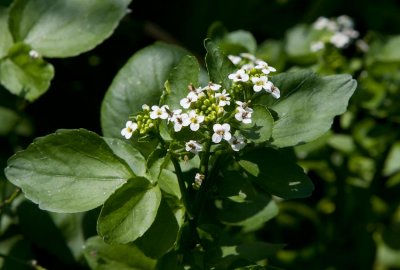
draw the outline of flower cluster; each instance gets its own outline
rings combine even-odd
[[[244,53],[239,56],[230,56],[228,57],[239,69],[227,77],[232,81],[232,86],[225,89],[221,84],[210,82],[205,87],[196,87],[190,83],[187,95],[179,101],[180,108],[171,108],[167,105],[143,105],[143,110],[126,122],[126,126],[121,131],[121,135],[128,139],[134,134],[145,136],[152,132],[159,132],[160,121],[164,120],[172,133],[176,133],[186,130],[196,133],[197,140],[188,140],[181,146],[185,149],[182,153],[199,154],[203,149],[203,143],[208,140],[215,144],[228,144],[233,151],[239,151],[246,146],[246,140],[240,133],[240,124],[251,124],[253,110],[250,106],[253,96],[268,92],[275,98],[280,98],[280,90],[268,79],[269,73],[277,71],[265,62],[248,53]]]
[[[313,27],[314,29],[325,32],[327,33],[326,37],[312,43],[310,49],[315,52],[324,48],[326,43],[329,43],[340,49],[347,47],[351,42],[358,38],[359,32],[354,29],[354,25],[352,19],[345,15],[343,15],[333,19],[329,19],[325,17],[320,17],[314,22]]]

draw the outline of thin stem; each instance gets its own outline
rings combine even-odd
[[[0,204],[0,213],[1,211],[6,205],[11,204],[14,199],[20,194],[21,191],[18,187],[10,196],[9,198],[5,200],[1,203]]]
[[[183,203],[185,207],[188,218],[191,220],[193,219],[192,207],[190,203],[188,198],[187,191],[184,180],[182,176],[182,171],[180,165],[178,161],[175,157],[172,156],[171,159],[174,166],[175,172],[176,173],[180,189]]]
[[[41,270],[45,270],[47,269],[37,264],[38,263],[34,260],[30,261],[26,261],[13,256],[8,255],[0,253],[0,258],[4,258],[3,259],[12,261],[19,264],[28,266],[34,269]]]

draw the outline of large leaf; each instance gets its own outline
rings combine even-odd
[[[27,198],[38,204],[43,209],[58,212],[77,212],[90,210],[102,204],[111,194],[116,189],[123,184],[135,174],[123,160],[116,156],[103,139],[96,134],[86,130],[62,130],[50,135],[35,140],[26,150],[19,152],[9,159],[8,166],[5,170],[6,176],[13,184],[21,188]]]
[[[325,133],[331,127],[334,117],[345,112],[350,98],[356,89],[356,81],[352,79],[350,75],[335,75],[323,77],[319,77],[312,73],[305,71],[278,74],[272,78],[273,83],[281,89],[282,93],[282,97],[269,107],[269,108],[276,112],[278,118],[275,122],[272,134],[273,144],[279,147],[283,147],[292,146],[312,141]]]
[[[186,55],[188,56],[183,57],[177,66],[173,68],[166,84],[165,101],[164,103],[172,109],[176,109],[180,108],[180,100],[186,97],[188,93],[188,88],[189,84],[193,84],[196,88],[198,85],[200,69],[198,62],[194,56]]]
[[[131,0],[87,0],[83,1],[79,0],[15,0],[11,8],[10,15],[10,29],[15,40],[29,44],[36,50],[44,56],[49,57],[67,57],[77,55],[93,48],[111,35],[120,20],[127,12],[127,7]]]
[[[87,261],[91,269],[102,270],[109,270],[113,269],[120,270],[151,270],[155,268],[156,261],[149,258],[144,255],[136,246],[132,245],[109,245],[103,242],[103,240],[99,237],[93,237],[88,239],[84,247],[84,254]]]
[[[12,46],[13,42],[13,39],[8,27],[8,17],[9,17],[7,9],[0,7],[0,58],[4,57],[8,53],[8,49]]]
[[[33,57],[30,55],[31,47],[25,44],[19,43],[12,46],[9,51],[7,57],[0,61],[0,81],[9,91],[26,99],[32,101],[36,99],[44,93],[50,87],[50,82],[54,75],[54,67],[39,57]]]
[[[178,237],[179,225],[174,215],[174,213],[168,205],[165,200],[162,200],[156,217],[155,221],[144,235],[135,241],[135,244],[148,256],[154,258],[159,258],[170,250],[174,245]]]
[[[103,207],[99,216],[97,229],[99,234],[103,237],[106,242],[111,243],[126,243],[134,241],[148,230],[154,221],[161,201],[161,192],[158,186],[153,186],[151,182],[145,178],[141,177],[136,177],[129,181],[108,198]]]
[[[261,105],[255,105],[253,108],[252,119],[252,123],[248,124],[241,124],[240,129],[240,133],[245,136],[249,140],[258,143],[265,142],[269,140],[272,134],[273,122],[274,124],[271,114],[265,106]]]
[[[271,148],[261,148],[256,150],[251,151],[244,154],[239,163],[250,175],[255,177],[251,179],[263,189],[269,193],[285,199],[309,197],[314,188],[313,184],[301,168],[285,155],[279,151]]]
[[[178,47],[161,43],[157,43],[139,51],[130,58],[114,79],[103,100],[101,111],[101,124],[104,135],[108,137],[121,137],[120,131],[124,127],[128,116],[141,110],[143,104],[153,105],[158,103],[164,87],[164,84],[172,68],[176,66],[184,56],[188,54],[186,51]]]
[[[214,42],[207,38],[204,43],[207,51],[206,58],[206,64],[209,75],[211,81],[215,83],[221,84],[225,89],[229,89],[232,83],[232,81],[228,78],[229,74],[233,73],[236,69],[233,64]]]

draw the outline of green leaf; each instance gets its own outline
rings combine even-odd
[[[13,131],[13,130],[17,125],[20,120],[21,120],[18,114],[14,111],[5,107],[1,106],[0,107],[0,124],[1,122],[0,129],[0,136],[4,136]]]
[[[16,41],[23,42],[29,44],[42,55],[46,57],[70,57],[92,49],[112,34],[118,23],[127,12],[127,7],[131,1],[129,0],[88,0],[84,1],[78,0],[15,0],[11,8],[9,22],[12,35]]]
[[[227,58],[216,44],[209,39],[206,39],[204,42],[207,51],[206,58],[206,64],[210,79],[212,82],[220,84],[226,89],[229,89],[232,83],[232,82],[228,77],[229,74],[233,73],[236,69],[232,62]]]
[[[7,9],[0,7],[0,59],[5,56],[7,55],[9,49],[12,45],[13,43],[13,39],[11,34],[9,30],[8,23],[9,14]]]
[[[400,36],[392,36],[386,41],[385,42],[377,41],[371,45],[371,51],[368,51],[367,57],[369,57],[376,61],[383,62],[400,62],[400,53],[398,48],[400,47]]]
[[[86,130],[60,130],[55,133],[35,140],[27,149],[16,154],[8,160],[8,166],[5,170],[6,178],[15,185],[21,188],[27,198],[38,204],[41,209],[57,212],[78,212],[90,210],[102,204],[111,194],[116,189],[135,175],[124,161],[117,157],[101,137],[94,133]]]
[[[240,129],[240,133],[249,140],[258,143],[266,142],[271,138],[273,125],[274,122],[270,112],[268,110],[264,105],[254,105],[253,108],[252,119],[252,123],[248,124],[241,124]]]
[[[243,169],[251,175],[253,181],[259,185],[262,189],[271,194],[286,199],[309,197],[314,188],[313,184],[301,168],[296,164],[290,158],[279,151],[271,148],[261,148],[245,153],[239,162]]]
[[[106,242],[111,243],[119,243],[124,244],[135,240],[146,232],[154,222],[161,200],[161,192],[158,186],[153,186],[147,178],[137,177],[132,179],[114,192],[107,200],[104,204],[99,217],[97,229],[99,234],[103,237]]]
[[[12,93],[20,96],[30,101],[33,101],[42,95],[50,87],[50,82],[54,76],[54,67],[39,57],[30,57],[31,47],[25,44],[19,43],[13,45],[10,49],[6,58],[0,61],[0,82]]]
[[[103,242],[101,238],[96,236],[88,239],[84,248],[84,255],[91,269],[102,270],[109,270],[113,269],[118,270],[153,270],[155,267],[156,261],[147,257],[134,245],[109,245]]]
[[[323,77],[319,77],[312,73],[305,71],[278,74],[272,78],[273,83],[282,91],[281,98],[268,107],[276,113],[278,118],[275,122],[272,133],[273,144],[278,147],[284,147],[297,145],[315,140],[329,130],[333,122],[334,117],[345,112],[350,98],[356,89],[356,81],[352,79],[350,75],[335,75]]]
[[[317,31],[313,31],[308,25],[299,25],[287,31],[285,38],[286,43],[285,50],[289,58],[293,61],[297,63],[305,64],[309,64],[314,62],[318,59],[317,57],[317,53],[311,51],[311,45],[313,41],[319,41],[319,35]]]
[[[389,176],[394,174],[398,172],[400,172],[400,142],[397,142],[392,145],[389,153],[386,158],[385,165],[384,163],[383,175],[385,176]]]
[[[121,158],[128,164],[130,168],[136,176],[146,176],[146,163],[145,159],[142,155],[129,141],[120,139],[112,138],[104,138],[105,141],[117,156]]]
[[[101,111],[101,123],[103,132],[106,137],[121,137],[120,131],[125,125],[128,116],[142,110],[142,105],[145,104],[151,105],[159,103],[159,100],[164,88],[164,84],[168,77],[172,68],[176,66],[184,56],[188,54],[186,51],[178,47],[161,43],[157,43],[139,51],[133,55],[118,73],[107,92],[103,101]]]
[[[244,50],[237,52],[238,53],[247,51],[248,52],[254,54],[256,50],[257,46],[257,43],[254,37],[250,32],[242,30],[238,30],[226,34],[222,40],[218,42],[220,47],[224,52],[229,51],[230,53],[234,53],[230,51],[225,49],[229,49],[232,45],[235,45],[243,48]]]
[[[168,105],[171,110],[174,109],[180,108],[180,100],[186,97],[189,92],[188,89],[189,84],[193,84],[195,87],[198,86],[199,77],[200,69],[199,65],[195,57],[188,55],[183,57],[177,66],[173,68],[170,74],[166,83],[165,100],[164,104]]]
[[[177,221],[173,212],[166,202],[162,200],[156,216],[155,220],[151,226],[146,232],[143,236],[136,240],[135,243],[147,256],[154,258],[159,258],[171,250],[175,243],[177,239],[179,230],[179,226]]]

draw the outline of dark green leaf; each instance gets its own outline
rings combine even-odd
[[[220,84],[226,89],[229,89],[232,83],[232,81],[228,78],[229,74],[233,73],[236,69],[232,62],[227,58],[216,44],[207,38],[204,43],[207,51],[206,58],[206,64],[210,79],[212,82]]]
[[[10,28],[15,40],[29,44],[42,55],[48,57],[67,57],[77,55],[93,48],[105,39],[112,34],[118,23],[127,12],[127,7],[131,0],[88,0],[84,1],[78,0],[15,0],[11,8],[10,15]]]
[[[185,97],[186,97],[189,92],[188,89],[189,84],[193,84],[196,88],[198,85],[200,69],[199,65],[195,57],[187,55],[188,56],[183,57],[177,66],[173,68],[170,74],[166,83],[165,98],[164,104],[168,105],[171,109],[175,109],[180,108],[180,100]]]
[[[99,217],[97,229],[99,234],[103,237],[106,242],[111,243],[120,243],[124,244],[135,240],[146,232],[154,222],[161,200],[161,193],[158,186],[153,186],[147,178],[137,177],[132,179],[114,192],[107,200],[104,204]]]
[[[268,141],[271,137],[272,133],[273,121],[271,114],[265,106],[261,105],[255,105],[253,108],[252,119],[252,123],[248,124],[241,124],[240,129],[240,133],[246,138],[251,141],[256,143],[260,143]]]
[[[256,150],[251,151],[244,154],[239,163],[249,174],[253,176],[252,180],[259,185],[262,189],[271,194],[287,199],[309,197],[314,188],[312,183],[303,170],[288,157],[279,151],[271,148],[261,148]]]
[[[54,74],[54,70],[53,66],[45,61],[40,57],[33,57],[30,55],[31,51],[31,47],[25,44],[19,43],[13,45],[8,52],[7,57],[0,61],[0,81],[9,91],[16,95],[18,95],[30,101],[33,101],[42,95],[49,87]]]
[[[148,256],[154,258],[159,258],[169,251],[174,245],[177,239],[179,230],[179,226],[173,212],[166,202],[162,200],[159,208],[154,222],[144,235],[135,241],[135,244]]]
[[[277,75],[272,78],[273,83],[282,91],[282,95],[280,99],[268,107],[278,114],[272,132],[273,144],[279,147],[283,147],[292,146],[312,141],[325,133],[331,127],[334,117],[345,112],[350,98],[356,89],[356,81],[352,79],[350,75],[337,75],[322,77],[318,77],[311,73],[306,71],[294,72],[284,73]]]
[[[155,268],[156,261],[147,257],[134,245],[109,245],[103,242],[103,240],[99,237],[93,237],[88,239],[84,248],[84,255],[91,269],[102,270],[151,270]]]
[[[35,140],[26,150],[19,152],[9,159],[8,166],[5,170],[8,180],[22,189],[27,198],[38,204],[43,209],[58,212],[77,212],[90,210],[102,204],[111,194],[116,189],[135,175],[124,161],[117,157],[101,137],[94,133],[86,130],[79,130],[62,130],[50,135]]]
[[[178,47],[161,43],[157,43],[139,51],[130,58],[114,79],[103,100],[101,111],[101,124],[104,135],[108,137],[121,137],[120,131],[124,127],[129,115],[136,113],[142,110],[142,105],[145,104],[151,105],[158,104],[159,100],[164,88],[164,84],[168,77],[172,68],[176,66],[184,56],[188,54],[186,51]]]
[[[16,126],[20,120],[20,118],[18,114],[12,110],[5,107],[0,106],[0,124],[1,122],[0,129],[0,136],[4,136],[11,132]]]

